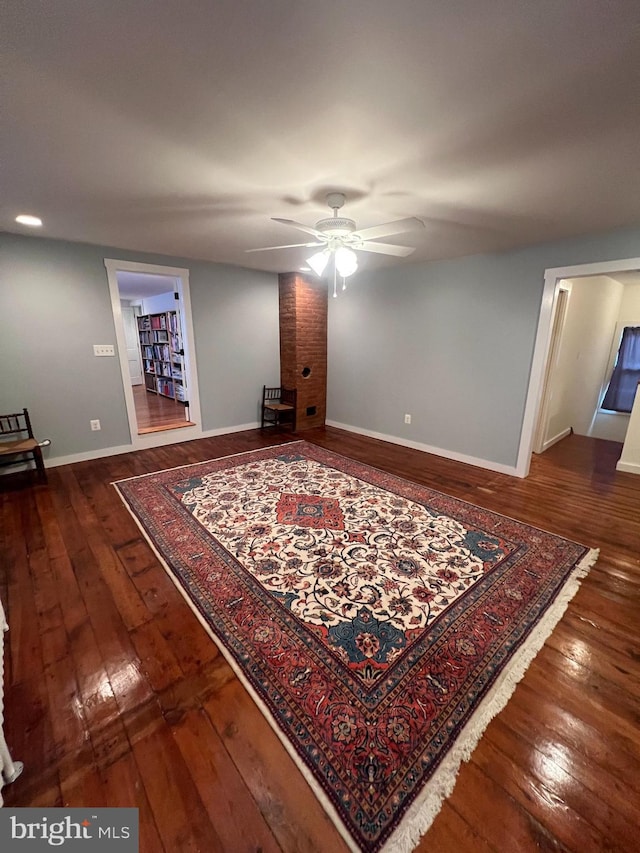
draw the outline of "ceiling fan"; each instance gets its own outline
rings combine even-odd
[[[253,252],[305,247],[310,248],[317,247],[321,250],[306,260],[309,267],[320,277],[323,273],[332,255],[334,262],[334,296],[336,296],[336,279],[339,274],[343,279],[343,290],[345,286],[345,279],[357,270],[357,257],[354,250],[371,252],[401,257],[406,257],[415,251],[415,247],[409,247],[377,242],[378,238],[425,228],[423,221],[414,217],[402,219],[363,229],[357,230],[355,221],[345,217],[338,216],[338,212],[345,202],[345,194],[333,191],[326,196],[327,205],[333,210],[333,216],[319,220],[313,227],[292,220],[273,217],[273,221],[288,225],[313,236],[316,242],[309,242],[251,249],[246,252]]]

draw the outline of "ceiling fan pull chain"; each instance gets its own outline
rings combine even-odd
[[[347,278],[343,277],[342,282],[342,290],[345,291],[347,286],[346,279]]]
[[[335,260],[334,261],[334,276],[333,297],[337,299],[337,273],[336,269]]]

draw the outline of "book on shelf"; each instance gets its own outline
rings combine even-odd
[[[137,316],[137,321],[139,336],[139,342],[145,376],[145,386],[147,391],[155,393],[183,402],[186,397],[184,386],[182,355],[181,332],[178,314],[175,310]]]

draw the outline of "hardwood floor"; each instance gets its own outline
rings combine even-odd
[[[138,430],[138,434],[143,434],[194,425],[185,418],[185,406],[180,403],[163,396],[148,392],[143,385],[133,386],[133,392]]]
[[[277,738],[159,564],[110,484],[113,480],[290,440],[290,433],[261,435],[257,430],[49,469],[48,487],[22,474],[0,479],[0,594],[7,607],[6,736],[15,758],[26,762],[23,777],[3,790],[6,806],[137,805],[140,809],[142,853],[189,851],[288,851],[338,853],[347,849]],[[502,713],[490,724],[470,761],[462,766],[454,791],[417,849],[447,853],[479,852],[639,850],[640,822],[640,477],[614,472],[620,445],[573,435],[533,460],[531,477],[521,480],[329,428],[305,432],[303,438],[434,488],[601,549],[600,558]]]

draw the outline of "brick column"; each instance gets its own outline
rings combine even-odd
[[[298,273],[279,274],[279,294],[281,385],[297,389],[297,429],[302,430],[324,425],[326,416],[327,338],[327,282],[310,278]]]

